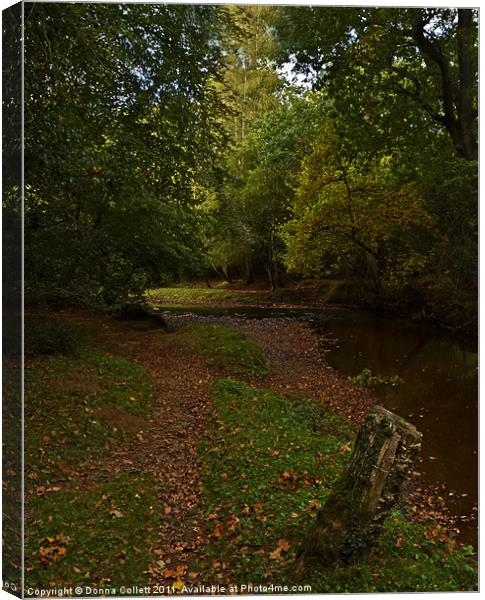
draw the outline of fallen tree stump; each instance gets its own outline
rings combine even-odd
[[[399,498],[403,482],[421,447],[422,434],[410,423],[380,406],[374,406],[367,415],[358,434],[349,463],[344,473],[333,489],[324,506],[318,513],[316,523],[300,550],[295,569],[296,574],[302,574],[309,563],[327,566],[338,563],[353,563],[370,552],[375,545],[383,524],[391,509]]]

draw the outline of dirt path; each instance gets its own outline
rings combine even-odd
[[[368,389],[357,387],[349,382],[347,377],[337,371],[327,364],[320,346],[322,339],[309,324],[293,318],[274,318],[252,319],[233,316],[213,316],[201,318],[194,315],[170,315],[170,320],[178,326],[188,322],[219,323],[238,330],[259,343],[271,364],[270,375],[258,384],[283,393],[299,392],[321,403],[325,407],[358,423],[375,401],[372,397]]]
[[[157,541],[152,549],[153,561],[148,572],[150,584],[173,585],[175,572],[187,579],[201,574],[185,573],[186,565],[193,564],[203,543],[203,517],[198,508],[201,491],[201,458],[197,454],[197,444],[204,430],[209,384],[218,377],[218,373],[209,371],[198,357],[176,342],[176,338],[159,331],[143,331],[138,323],[125,323],[80,312],[66,312],[66,316],[78,322],[90,331],[94,340],[109,352],[126,356],[143,366],[151,375],[155,387],[156,403],[151,417],[143,423],[123,422],[127,417],[114,412],[103,416],[119,427],[140,429],[127,445],[118,446],[87,466],[86,478],[108,478],[116,473],[128,471],[148,473],[161,483],[159,496],[163,506]],[[374,402],[367,389],[354,386],[345,377],[326,364],[319,346],[321,340],[308,324],[288,318],[249,319],[234,317],[213,317],[201,319],[193,315],[169,317],[175,329],[189,322],[218,322],[242,331],[261,345],[271,364],[270,374],[257,385],[285,393],[302,393],[356,423]]]
[[[166,580],[163,574],[193,560],[201,542],[200,517],[197,513],[197,505],[201,489],[200,474],[200,462],[197,456],[196,447],[202,431],[207,400],[207,387],[213,377],[196,356],[177,345],[168,346],[159,331],[140,331],[136,323],[124,323],[87,314],[72,313],[65,315],[81,324],[90,332],[94,340],[108,351],[132,359],[146,369],[152,377],[155,389],[156,403],[151,418],[140,424],[140,429],[129,444],[117,447],[98,460],[89,465],[85,477],[103,478],[122,472],[146,472],[160,482],[160,497],[163,507],[157,541],[153,549],[153,562],[148,571],[150,584],[172,584],[172,578]],[[128,430],[132,423],[127,414],[104,414],[113,426]]]

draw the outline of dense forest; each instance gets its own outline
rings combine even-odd
[[[4,11],[3,42],[10,60],[4,70],[4,324],[3,388],[4,392],[4,589],[34,596],[147,596],[183,594],[469,591],[477,589],[478,433],[476,326],[478,186],[478,9],[35,2]]]
[[[151,287],[194,278],[266,279],[271,289],[308,279],[318,283],[330,279],[356,283],[359,303],[433,314],[446,323],[473,321],[477,280],[477,16],[471,9],[340,8],[251,6],[32,4],[26,7],[26,277],[32,294],[56,294],[110,310]]]

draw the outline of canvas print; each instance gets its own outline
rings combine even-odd
[[[19,597],[161,596],[473,591],[478,587],[477,225],[478,221],[478,8],[361,6],[90,2],[22,2],[3,10],[3,440],[3,590]]]

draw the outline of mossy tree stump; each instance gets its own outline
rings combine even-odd
[[[322,566],[338,563],[352,563],[371,551],[375,545],[384,521],[400,496],[402,484],[420,449],[422,434],[412,425],[392,412],[375,405],[367,415],[358,434],[349,463],[341,479],[337,482],[325,504],[317,516],[316,524],[303,544],[296,566],[296,572],[302,573],[307,563],[317,563]]]

